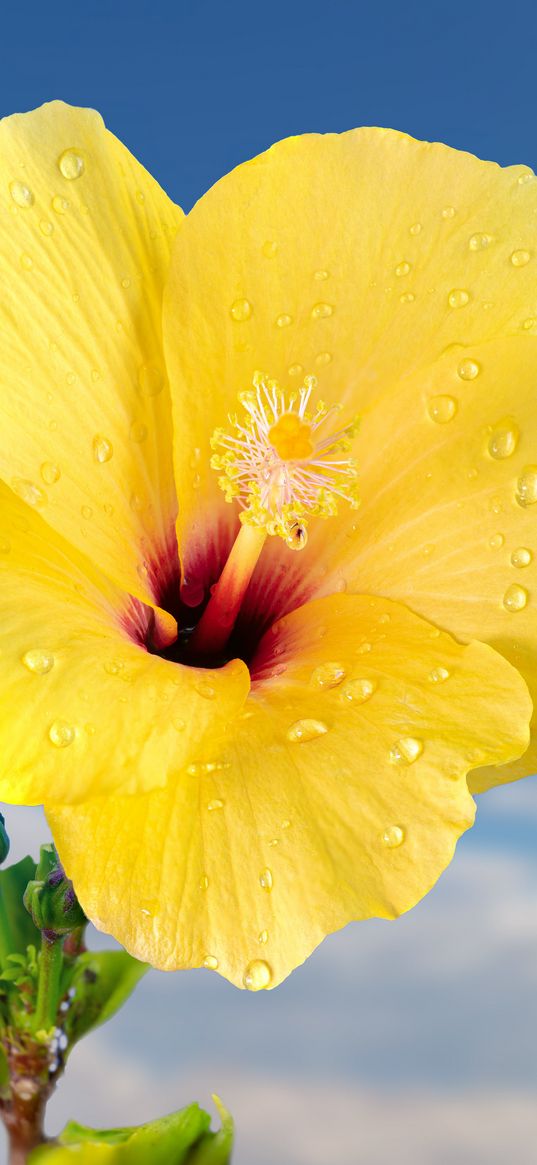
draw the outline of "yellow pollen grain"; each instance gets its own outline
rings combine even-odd
[[[311,437],[311,426],[299,418],[297,414],[291,413],[284,413],[269,431],[269,441],[282,460],[299,460],[311,456],[314,447]]]

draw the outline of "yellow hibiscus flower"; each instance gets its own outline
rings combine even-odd
[[[329,933],[353,919],[397,916],[426,894],[453,856],[457,838],[473,823],[473,793],[532,771],[537,754],[528,726],[537,678],[535,567],[537,496],[537,182],[526,167],[501,168],[453,150],[380,129],[288,139],[224,178],[185,217],[93,112],[55,103],[0,123],[0,329],[1,793],[8,803],[44,803],[63,862],[90,917],[139,957],[165,969],[204,965],[251,989],[275,986]]]

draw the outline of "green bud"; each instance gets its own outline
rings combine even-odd
[[[40,860],[36,870],[36,879],[29,882],[23,897],[24,904],[38,929],[45,932],[50,939],[66,935],[85,924],[86,918],[76,897],[72,883],[65,875],[54,846],[43,845],[40,852]]]
[[[4,862],[8,855],[10,847],[10,842],[5,825],[5,820],[2,814],[0,812],[0,864]]]

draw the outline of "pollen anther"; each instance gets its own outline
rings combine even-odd
[[[212,467],[219,472],[219,483],[228,502],[237,501],[242,508],[241,522],[264,528],[268,534],[281,536],[292,549],[301,549],[307,542],[307,522],[312,515],[326,518],[336,514],[339,500],[347,501],[353,509],[358,507],[356,461],[347,455],[358,427],[358,418],[336,431],[323,436],[319,430],[342,409],[339,405],[328,407],[320,400],[312,411],[308,409],[311,394],[318,384],[315,377],[307,376],[301,389],[285,393],[274,380],[268,380],[260,373],[254,373],[253,390],[240,393],[238,399],[244,410],[243,416],[229,415],[231,433],[222,428],[216,429],[210,442],[214,452],[211,461]]]

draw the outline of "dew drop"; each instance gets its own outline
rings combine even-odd
[[[253,991],[257,991],[268,988],[272,979],[272,972],[268,963],[263,960],[253,960],[247,965],[243,978],[243,983],[246,989]]]
[[[458,364],[457,373],[460,379],[467,381],[474,380],[479,375],[480,369],[479,363],[471,359],[467,359]]]
[[[328,270],[324,269],[319,269],[314,272],[314,279],[321,282],[326,280],[329,278],[329,274]]]
[[[264,241],[262,248],[262,252],[265,258],[274,258],[278,250],[278,246],[276,242],[271,240]]]
[[[519,249],[512,252],[511,257],[510,256],[512,265],[518,268],[525,266],[531,260],[531,253],[528,251],[523,249]]]
[[[448,296],[448,302],[450,307],[454,309],[460,308],[465,306],[469,303],[470,296],[467,290],[463,289],[452,289]]]
[[[415,301],[415,294],[412,292],[406,292],[399,296],[400,304],[410,303]]]
[[[389,759],[390,763],[398,765],[408,765],[416,761],[423,751],[423,742],[417,738],[409,737],[405,737],[399,739],[391,748],[389,754]]]
[[[101,434],[97,434],[94,438],[92,443],[94,460],[98,463],[101,464],[108,462],[112,458],[113,452],[113,447],[111,442],[106,437]]]
[[[40,229],[44,236],[48,236],[52,235],[54,228],[52,222],[43,218],[40,222]]]
[[[260,933],[258,937],[258,940],[261,945],[265,945],[267,943],[268,939],[268,931],[265,929],[260,932]]]
[[[291,315],[285,313],[281,313],[276,319],[276,326],[279,328],[284,328],[288,326],[292,323],[292,319]]]
[[[489,538],[489,545],[491,549],[500,549],[504,545],[505,539],[503,534],[497,533]]]
[[[186,724],[183,718],[177,717],[173,717],[171,721],[173,727],[177,732],[181,732],[186,728]]]
[[[164,376],[162,371],[158,366],[148,363],[143,365],[139,368],[138,375],[138,384],[143,395],[150,397],[154,397],[162,390],[164,383]]]
[[[288,370],[288,374],[293,377],[302,375],[304,370],[302,364],[296,363],[289,366]]]
[[[328,732],[328,728],[326,724],[319,720],[311,718],[305,718],[297,721],[292,724],[287,731],[286,735],[288,740],[293,743],[304,743],[319,738]]]
[[[91,519],[93,515],[93,508],[88,505],[82,505],[81,510],[82,517],[87,520]]]
[[[12,181],[9,187],[11,196],[16,205],[22,209],[29,208],[35,201],[33,193],[29,187],[20,181]]]
[[[447,206],[443,208],[441,214],[443,219],[447,220],[451,219],[455,217],[456,211],[455,207],[451,206]]]
[[[428,415],[435,423],[442,424],[449,422],[453,419],[457,411],[457,402],[454,397],[447,395],[439,395],[429,399],[427,407]]]
[[[4,537],[0,537],[0,554],[4,555],[9,553],[11,549],[11,545],[10,540]]]
[[[64,215],[69,208],[70,204],[68,200],[59,195],[55,195],[52,199],[51,205],[53,210],[60,215]]]
[[[136,201],[141,205],[145,204],[145,196],[142,190],[137,190],[135,194]]]
[[[375,690],[375,685],[369,678],[357,678],[348,681],[344,686],[341,692],[342,698],[347,701],[353,703],[361,704],[370,699]]]
[[[395,276],[400,277],[405,276],[409,274],[411,270],[411,265],[408,261],[403,261],[396,266],[395,271]]]
[[[490,456],[495,459],[500,460],[510,457],[515,451],[519,440],[520,432],[516,423],[508,419],[505,419],[495,425],[489,438],[487,446]]]
[[[517,612],[525,608],[528,601],[528,593],[526,589],[518,584],[512,584],[507,589],[502,600],[504,608],[510,612]]]
[[[281,826],[282,830],[286,830],[291,827],[291,822],[289,819],[285,819],[281,822]]]
[[[62,748],[69,746],[74,741],[76,733],[74,727],[69,723],[62,719],[55,719],[49,727],[48,735],[50,740],[55,747]]]
[[[333,688],[339,685],[345,677],[345,670],[343,666],[336,662],[328,662],[317,667],[312,673],[311,680],[314,686],[323,689],[328,689]]]
[[[332,354],[329,352],[321,352],[315,357],[315,362],[318,367],[322,367],[328,365],[332,360]]]
[[[60,469],[55,464],[48,462],[43,462],[40,468],[41,477],[46,484],[51,485],[56,483],[60,479],[61,473]]]
[[[39,649],[30,649],[22,656],[22,662],[28,670],[36,674],[41,675],[47,674],[52,668],[55,662],[53,654]]]
[[[215,687],[207,681],[202,680],[195,685],[195,689],[199,695],[206,699],[210,700],[215,698],[216,692]]]
[[[66,149],[60,156],[58,160],[58,166],[63,177],[70,181],[79,178],[84,171],[85,166],[83,157],[79,153],[72,149]]]
[[[203,961],[203,967],[207,969],[213,970],[217,969],[219,965],[218,960],[215,956],[211,955],[206,955]]]
[[[200,879],[199,884],[199,889],[203,891],[207,890],[209,886],[209,879],[207,875],[203,874]]]
[[[23,269],[30,271],[33,267],[33,260],[29,254],[23,253],[20,257],[20,263]]]
[[[268,868],[266,868],[261,871],[259,878],[260,887],[267,892],[271,891],[273,887],[273,876],[271,870]]]
[[[245,298],[239,298],[232,303],[230,310],[230,314],[235,321],[240,322],[248,320],[252,314],[252,306],[249,300]]]
[[[420,234],[422,230],[422,225],[419,221],[410,226],[409,232],[412,236],[416,236]]]
[[[517,568],[524,568],[530,565],[533,557],[531,550],[525,547],[519,547],[512,553],[510,561],[513,566]]]
[[[42,508],[48,500],[45,491],[43,490],[33,482],[27,479],[15,477],[11,481],[11,487],[16,494],[27,504],[36,508]]]
[[[312,309],[311,313],[312,319],[323,319],[332,316],[334,309],[331,304],[324,302],[317,302]]]
[[[429,681],[435,684],[444,683],[449,678],[450,674],[449,670],[441,665],[431,670],[428,676]]]
[[[468,245],[470,250],[473,252],[478,252],[486,249],[490,244],[492,240],[491,236],[485,233],[479,232],[474,234],[470,237]]]
[[[537,503],[537,465],[528,465],[523,471],[518,479],[516,488],[515,499],[520,506],[525,508]]]
[[[387,848],[398,848],[403,843],[405,835],[403,829],[397,825],[392,825],[385,829],[381,836],[381,843]]]
[[[216,798],[208,802],[207,807],[208,811],[211,812],[217,811],[223,809],[224,803],[220,798]]]

